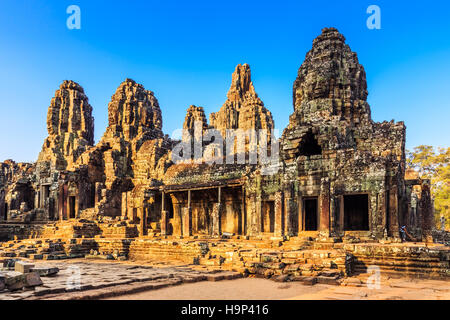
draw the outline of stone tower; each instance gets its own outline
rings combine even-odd
[[[65,80],[55,94],[48,109],[47,120],[47,124],[48,136],[45,140],[41,151],[38,158],[38,162],[48,161],[59,170],[63,170],[69,165],[75,162],[82,153],[86,150],[88,146],[92,146],[94,142],[94,119],[92,116],[92,108],[82,87],[75,82]]]

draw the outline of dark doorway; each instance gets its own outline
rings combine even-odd
[[[6,202],[4,205],[4,220],[7,221],[8,213],[8,205]]]
[[[169,214],[168,215],[168,219],[173,219],[174,215],[174,211],[173,206],[172,199],[170,195],[166,195],[165,202],[165,210],[167,210]]]
[[[87,208],[94,208],[95,206],[95,184],[90,184],[90,188],[89,197],[88,201]]]
[[[75,203],[76,201],[75,196],[69,196],[69,218],[75,218]]]
[[[312,131],[308,131],[302,138],[297,156],[306,156],[319,155],[322,153],[322,149]]]
[[[369,231],[368,206],[368,194],[361,194],[359,195],[348,195],[344,196],[344,230],[349,231]]]
[[[308,199],[304,199],[304,226],[305,226],[304,230],[307,231],[317,231],[318,227],[318,199],[316,198],[306,198]]]
[[[274,211],[275,207],[274,201],[264,201],[263,204],[263,213],[262,230],[263,232],[272,233],[274,232],[274,221],[275,215]]]

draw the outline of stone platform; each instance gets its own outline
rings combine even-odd
[[[40,277],[44,284],[27,290],[7,291],[0,292],[0,300],[46,299],[71,292],[79,294],[79,298],[85,298],[98,289],[111,288],[111,294],[107,295],[103,293],[103,297],[111,296],[114,291],[113,287],[129,285],[133,286],[133,290],[127,290],[127,292],[157,289],[169,286],[202,281],[212,281],[229,280],[243,277],[239,273],[201,268],[194,269],[190,267],[181,265],[175,266],[162,266],[138,265],[126,263],[104,262],[92,261],[88,262],[77,259],[72,261],[58,262],[41,262],[35,263],[37,267],[56,267],[60,269],[59,273],[56,276]]]

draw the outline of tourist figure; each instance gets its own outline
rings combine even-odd
[[[400,234],[402,242],[405,242],[406,240],[406,226],[402,225],[404,226],[400,227]]]

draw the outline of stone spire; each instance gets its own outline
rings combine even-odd
[[[370,115],[370,108],[365,104],[368,94],[367,90],[366,75],[363,66],[359,64],[357,54],[351,51],[350,47],[345,42],[345,37],[334,28],[323,28],[322,33],[313,42],[313,47],[307,54],[304,62],[298,71],[298,76],[294,83],[293,90],[294,109],[303,113],[313,112],[320,109],[322,113],[327,112],[331,115],[350,116],[358,108],[362,108],[357,113],[365,113]],[[315,101],[320,104],[319,108],[312,107],[307,103]],[[319,100],[329,100],[324,102],[328,104],[329,110],[323,110],[324,103]]]
[[[126,79],[118,88],[113,96],[108,106],[108,117],[109,121],[108,130],[112,131],[119,136],[123,136],[126,140],[130,140],[141,134],[151,134],[154,138],[162,136],[162,117],[160,108],[157,100],[154,96],[152,91],[147,90],[141,85],[130,79]]]
[[[265,108],[263,103],[256,93],[251,78],[251,72],[248,64],[238,64],[232,76],[232,82],[226,98],[228,98],[219,111],[210,115],[210,125],[216,128],[225,134],[226,129],[264,129],[271,130],[274,126],[274,122],[271,113]]]
[[[206,116],[203,107],[198,107],[194,105],[191,105],[187,110],[185,120],[182,128],[187,130],[192,134],[194,131],[195,122],[201,122],[202,124],[202,129],[204,130],[208,128],[208,126]]]
[[[92,109],[82,87],[75,82],[65,80],[55,94],[48,109],[47,122],[48,137],[45,139],[44,144],[38,158],[38,162],[45,161],[49,161],[53,163],[57,169],[65,169],[67,165],[75,162],[80,155],[85,151],[88,146],[92,146],[94,141],[94,119],[92,116]]]

